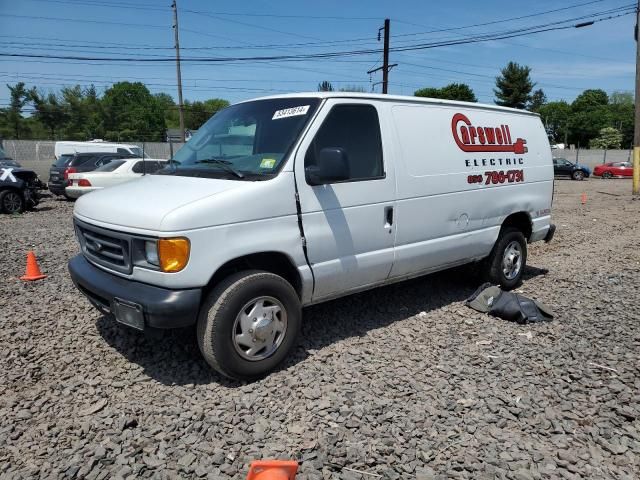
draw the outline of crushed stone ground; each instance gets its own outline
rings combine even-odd
[[[262,380],[248,384],[232,384],[211,371],[200,356],[192,330],[177,331],[156,340],[122,327],[93,309],[72,285],[65,264],[78,250],[72,230],[72,203],[48,197],[35,211],[17,216],[0,216],[0,478],[177,478],[244,479],[251,460],[263,458],[297,459],[301,462],[300,479],[496,478],[525,479],[552,478],[639,478],[640,466],[640,200],[632,200],[630,181],[591,179],[582,183],[557,179],[553,215],[558,231],[552,243],[532,245],[522,293],[541,300],[555,310],[558,317],[550,323],[521,326],[474,312],[462,304],[479,284],[461,270],[437,274],[305,309],[301,342],[281,369]],[[19,281],[28,249],[34,249],[47,279],[30,284]]]

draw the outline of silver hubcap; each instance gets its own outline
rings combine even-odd
[[[503,260],[502,264],[503,268],[503,273],[508,280],[512,280],[518,276],[522,266],[522,249],[520,243],[514,240],[508,244],[504,252]]]
[[[259,361],[271,356],[279,347],[284,339],[287,327],[287,318],[286,311],[281,302],[272,297],[262,296],[247,302],[236,317],[232,333],[232,339],[236,352],[243,358],[250,361]]]
[[[4,199],[4,203],[5,209],[9,212],[15,212],[19,210],[20,206],[20,199],[16,193],[11,192],[6,194],[5,195]]]

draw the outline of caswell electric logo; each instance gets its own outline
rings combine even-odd
[[[461,150],[465,152],[504,152],[513,153],[518,155],[527,153],[526,140],[518,137],[514,143],[512,140],[509,125],[504,124],[497,127],[489,126],[474,126],[470,120],[464,114],[458,113],[453,116],[451,125],[453,137],[456,143]]]

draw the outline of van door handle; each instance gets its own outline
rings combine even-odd
[[[385,208],[385,219],[386,223],[385,224],[385,228],[390,228],[393,224],[393,206],[388,206],[386,207]]]

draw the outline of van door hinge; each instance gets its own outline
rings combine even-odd
[[[301,236],[301,238],[302,246],[305,247],[307,246],[306,239],[304,236]]]
[[[300,200],[299,193],[297,192],[295,192],[295,199],[298,204],[299,204]]]

